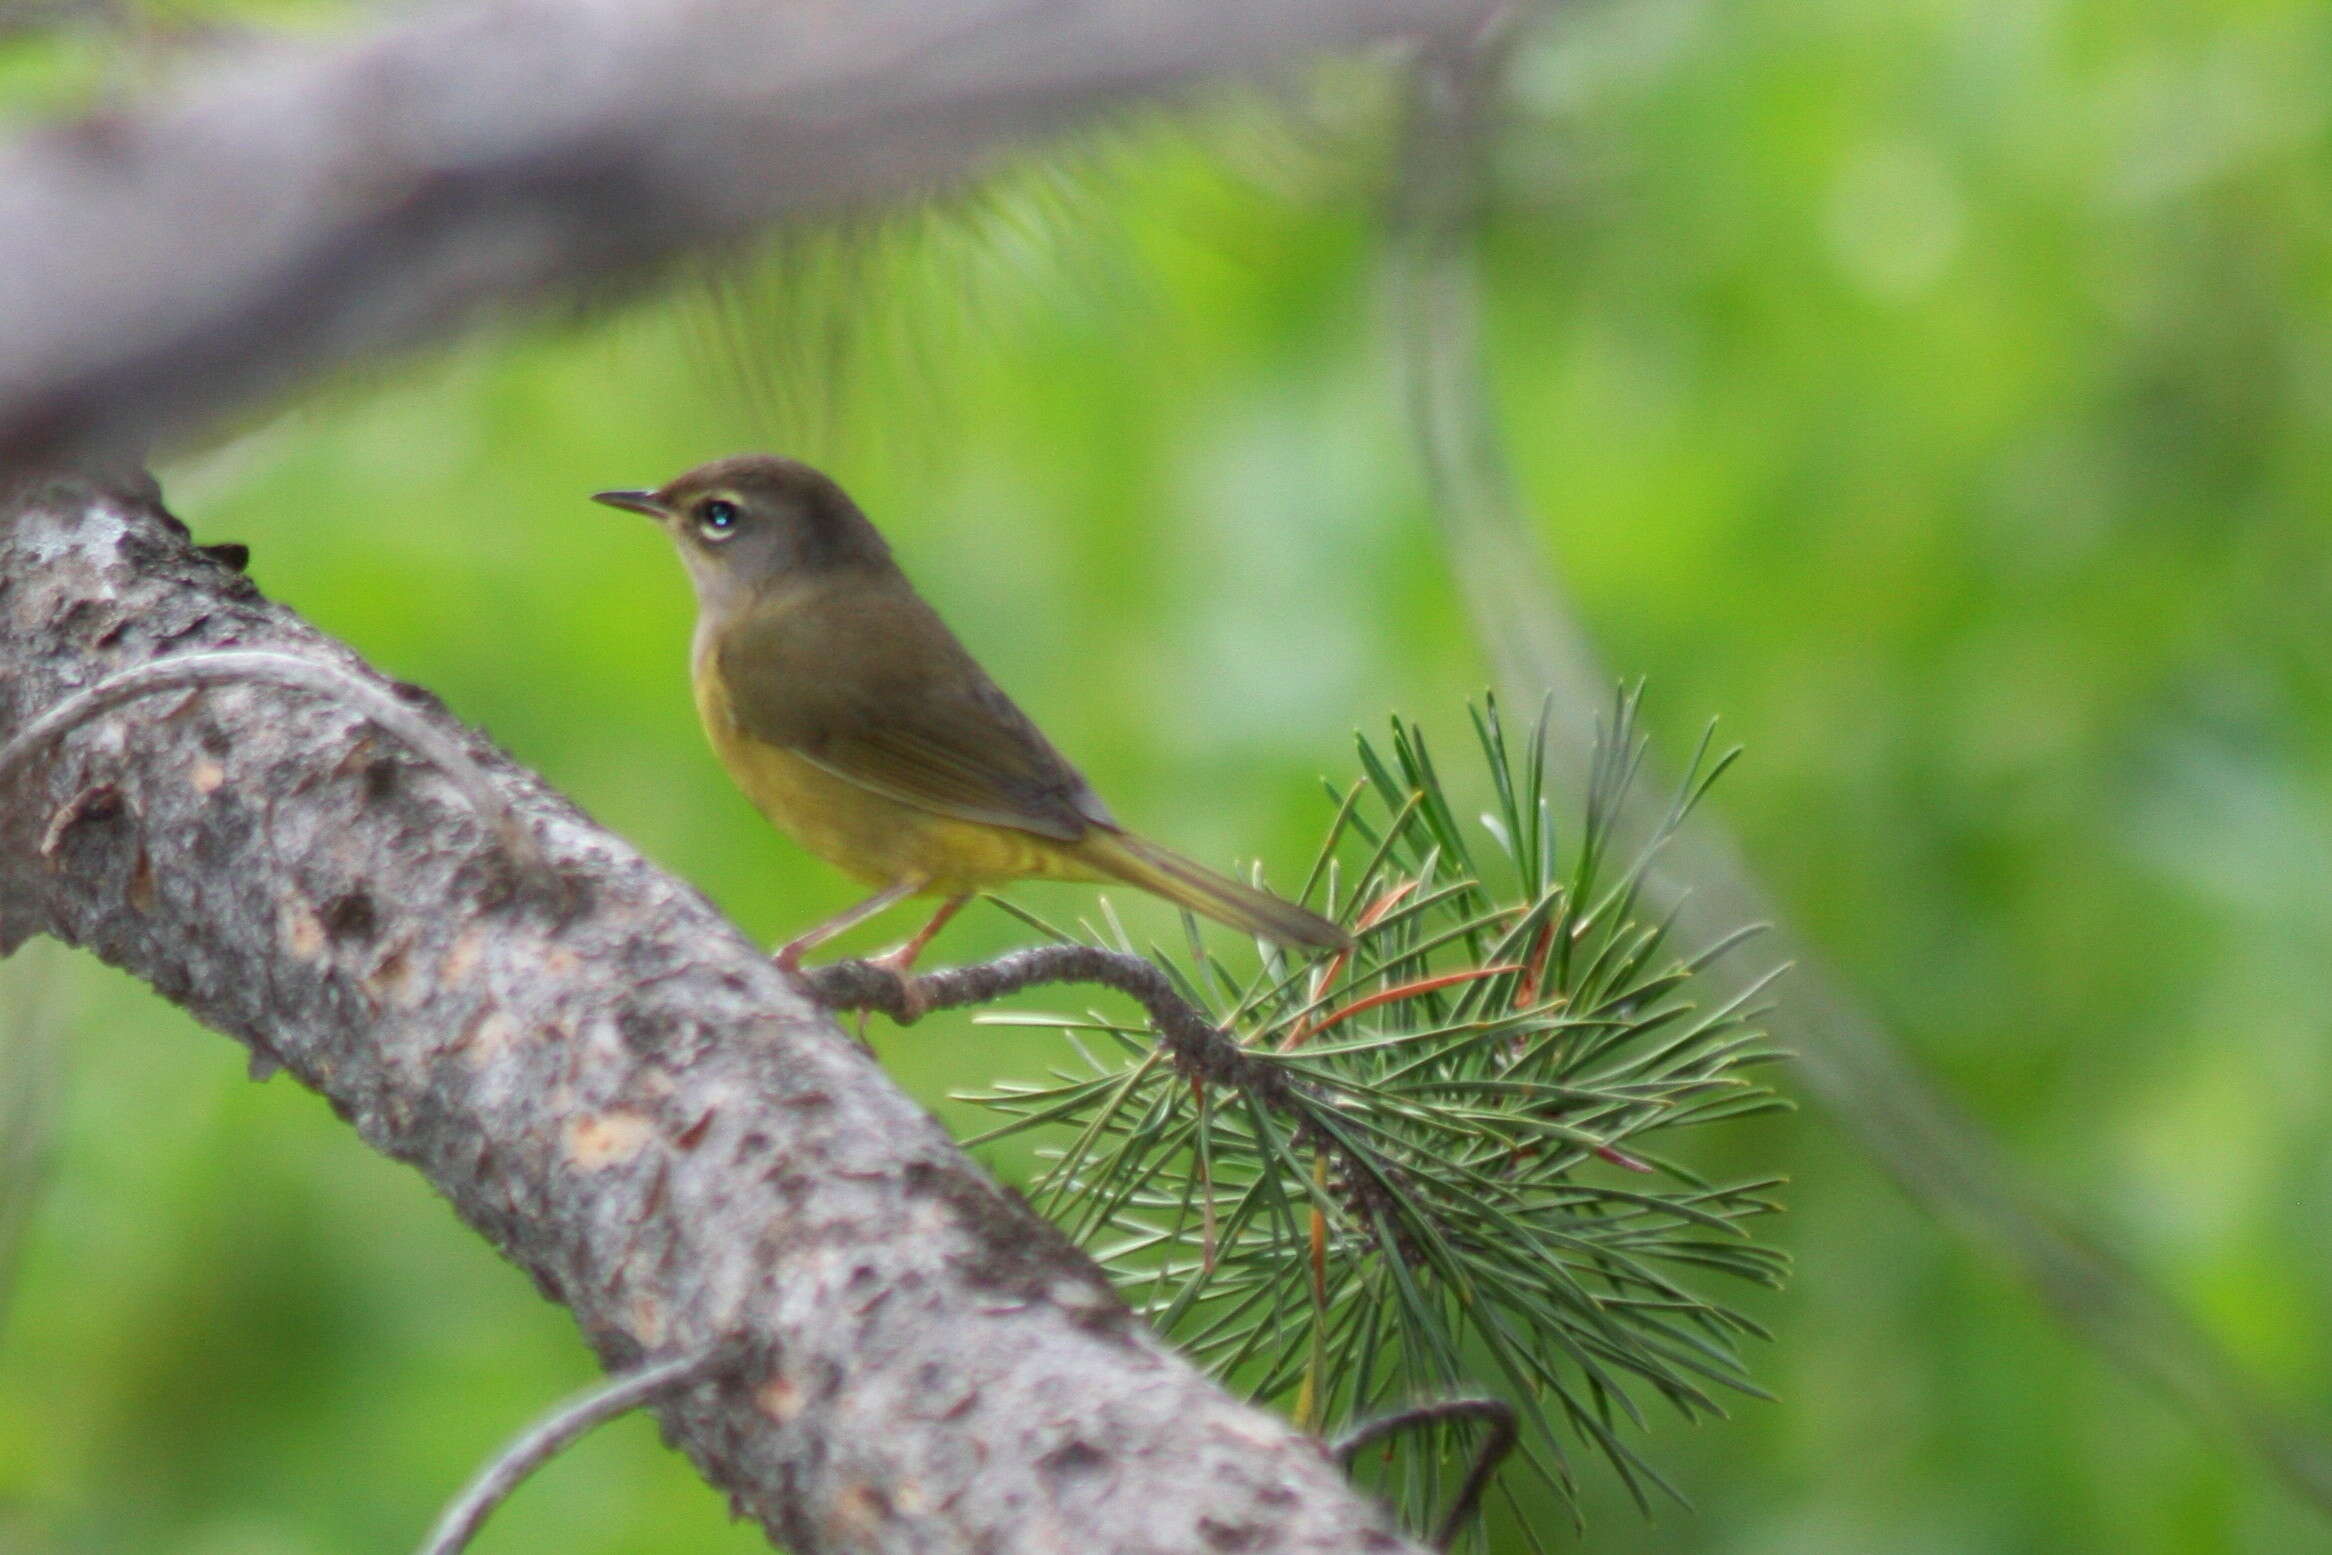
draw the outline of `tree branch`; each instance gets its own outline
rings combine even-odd
[[[1408,1549],[1308,1437],[1216,1390],[1129,1315],[1092,1263],[995,1185],[715,911],[417,693],[398,698],[482,772],[568,889],[522,890],[495,829],[452,779],[343,699],[237,682],[139,698],[64,731],[0,782],[0,951],[41,933],[90,948],[324,1094],[373,1146],[417,1169],[575,1320],[611,1370],[733,1344],[738,1369],[666,1396],[657,1407],[669,1437],[746,1513],[795,1551],[1339,1552]],[[23,481],[0,502],[0,745],[82,690],[142,664],[231,648],[291,655],[386,690],[376,673],[185,542],[146,492],[60,478]]]
[[[171,100],[37,135],[0,158],[0,463],[76,462],[213,420],[340,364],[446,337],[491,308],[575,295],[682,253],[728,243],[776,217],[900,199],[982,168],[1003,150],[1108,109],[1210,78],[1255,72],[1314,52],[1451,26],[1479,13],[1482,0],[876,0],[840,7],[737,0],[498,0],[453,6],[328,47],[274,42],[200,72]]]
[[[1138,955],[1081,944],[1053,944],[1014,952],[984,963],[903,977],[887,966],[861,959],[837,961],[809,969],[804,978],[812,998],[830,1010],[876,1010],[904,1026],[934,1011],[986,1003],[1030,987],[1063,983],[1089,983],[1113,988],[1140,1002],[1177,1065],[1190,1078],[1257,1091],[1268,1104],[1288,1081],[1284,1072],[1261,1062],[1179,993],[1158,966]]]
[[[1062,983],[1090,983],[1115,989],[1140,1002],[1175,1069],[1192,1082],[1241,1091],[1291,1120],[1296,1138],[1339,1163],[1339,1189],[1358,1211],[1357,1223],[1370,1226],[1388,1218],[1371,1212],[1385,1206],[1385,1190],[1376,1179],[1386,1166],[1360,1156],[1316,1126],[1312,1109],[1332,1105],[1310,1092],[1284,1067],[1238,1041],[1186,998],[1158,966],[1138,955],[1082,944],[1052,944],[1011,953],[987,962],[904,978],[887,966],[861,959],[832,962],[810,970],[806,979],[809,995],[826,1008],[841,1011],[877,1010],[905,1026],[934,1011],[986,1003],[1030,987]],[[1404,1244],[1400,1252],[1414,1260],[1418,1251]]]

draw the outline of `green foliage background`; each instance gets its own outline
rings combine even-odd
[[[2306,0],[1594,0],[1560,14],[1520,60],[1491,241],[1493,340],[1511,448],[1584,617],[1615,672],[1650,677],[1650,722],[1674,758],[1712,714],[1750,753],[1713,798],[1811,939],[2042,1186],[2134,1253],[2292,1408],[2332,1425],[2332,1085],[2332,13]],[[1401,708],[1454,741],[1485,672],[1438,559],[1388,365],[1378,240],[1390,94],[1374,72],[1339,68],[1291,109],[1234,103],[1168,126],[1146,123],[871,246],[796,255],[797,296],[740,310],[777,393],[746,392],[701,291],[481,342],[325,395],[163,467],[172,500],[202,538],[248,540],[264,587],[455,707],[767,939],[841,904],[849,888],[762,829],[705,753],[682,689],[686,591],[656,536],[581,499],[747,446],[779,446],[826,463],[860,496],[943,611],[1130,819],[1204,858],[1297,870],[1328,815],[1315,776],[1350,773],[1349,731]],[[79,969],[54,1168],[0,1347],[0,1551],[316,1555],[407,1549],[481,1453],[592,1370],[563,1315],[289,1082],[249,1085],[236,1050],[114,976]],[[2326,1525],[2085,1351],[1806,1111],[1704,1140],[1713,1169],[1791,1174],[1794,1287],[1751,1306],[1780,1336],[1751,1363],[1781,1401],[1643,1443],[1698,1505],[1645,1525],[1605,1482],[1578,1547],[1599,1552],[2245,1552],[2325,1548]],[[594,1438],[520,1497],[480,1550],[741,1551],[761,1547],[636,1419]],[[1041,1070],[1053,1038],[941,1020],[875,1038],[901,1081],[963,1123],[946,1091]],[[103,44],[38,38],[0,46],[0,114],[24,120],[121,79]],[[983,910],[941,942],[951,959],[1002,949],[1022,934]],[[804,347],[841,322],[846,376]]]

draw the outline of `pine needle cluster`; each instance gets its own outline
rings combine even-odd
[[[1474,826],[1462,820],[1417,727],[1396,720],[1385,746],[1359,741],[1361,779],[1345,792],[1303,896],[1354,932],[1349,952],[1297,967],[1265,948],[1253,968],[1235,968],[1205,948],[1192,924],[1187,952],[1151,958],[1239,1047],[1237,1062],[1197,1068],[1136,1018],[993,1015],[984,1019],[1059,1027],[1077,1056],[1046,1084],[1004,1084],[971,1099],[1007,1117],[983,1142],[1042,1128],[1049,1142],[1029,1198],[1098,1257],[1133,1303],[1189,1355],[1323,1435],[1419,1401],[1487,1391],[1517,1410],[1524,1459],[1569,1500],[1580,1443],[1607,1459],[1639,1503],[1664,1482],[1627,1437],[1653,1394],[1690,1417],[1719,1412],[1722,1393],[1756,1394],[1737,1347],[1758,1325],[1703,1289],[1709,1275],[1777,1285],[1785,1258],[1750,1239],[1747,1221],[1772,1210],[1773,1181],[1710,1183],[1662,1149],[1675,1132],[1781,1106],[1748,1072],[1773,1056],[1756,1026],[1755,994],[1706,1008],[1696,1001],[1698,971],[1747,936],[1686,953],[1645,909],[1646,874],[1662,842],[1730,761],[1702,748],[1654,834],[1621,850],[1622,815],[1645,758],[1630,694],[1597,747],[1581,825],[1567,842],[1553,824],[1543,732],[1511,744],[1494,700],[1473,715],[1493,803]],[[1366,1469],[1400,1505],[1436,1505],[1462,1417],[1372,1447]]]

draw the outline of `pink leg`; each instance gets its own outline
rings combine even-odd
[[[941,930],[962,908],[970,899],[968,893],[948,898],[921,931],[901,946],[874,959],[876,964],[883,966],[903,978],[921,953]]]
[[[779,969],[790,973],[799,971],[802,956],[810,950],[894,905],[919,889],[917,882],[909,881],[889,887],[786,942],[772,956]]]

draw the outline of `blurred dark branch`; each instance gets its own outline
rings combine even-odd
[[[466,1220],[563,1304],[611,1371],[723,1349],[736,1363],[657,1400],[664,1431],[736,1505],[792,1550],[1184,1555],[1413,1551],[1308,1436],[1210,1385],[1131,1315],[1092,1262],[986,1176],[732,925],[415,690],[392,685],[185,539],[145,486],[19,479],[0,499],[0,743],[45,726],[0,779],[0,954],[39,933],[90,949],[321,1093],[370,1145],[420,1171]],[[97,685],[150,690],[61,728],[40,720]],[[250,679],[259,654],[314,663],[317,677]],[[139,665],[194,662],[196,682],[161,692]],[[499,815],[530,836],[540,866],[517,868]]]
[[[602,293],[686,252],[729,245],[776,218],[897,202],[982,170],[1008,149],[1149,97],[1286,65],[1320,51],[1445,29],[1481,14],[1481,0],[877,0],[842,7],[747,0],[494,0],[453,5],[333,46],[261,43],[204,65],[165,99],[46,130],[0,156],[0,464],[80,461],[214,422],[337,367],[451,336],[492,311]]]
[[[124,0],[0,0],[0,43],[7,43],[23,35],[69,26],[119,26],[128,19]]]
[[[1794,938],[1733,840],[1702,810],[1669,843],[1651,887],[1673,900],[1683,936],[1709,943],[1745,921],[1774,924],[1767,954],[1794,967],[1768,1023],[1829,1112],[1912,1198],[2014,1268],[2073,1332],[2181,1408],[2255,1453],[2287,1487],[2319,1510],[2332,1514],[2332,1456],[2318,1437],[2292,1427],[2206,1332],[2138,1272],[2029,1190],[1992,1140],[1919,1072],[1892,1037]],[[1486,201],[1485,162],[1508,33],[1495,19],[1476,34],[1431,48],[1418,66],[1392,233],[1399,341],[1411,416],[1446,551],[1503,691],[1517,707],[1550,701],[1550,736],[1565,761],[1581,767],[1613,682],[1571,614],[1557,573],[1506,462],[1483,341],[1477,232]],[[1707,973],[1723,991],[1743,970],[1721,960]]]
[[[1428,52],[1413,73],[1411,107],[1391,216],[1397,298],[1395,321],[1406,406],[1445,548],[1476,630],[1511,707],[1532,708],[1551,695],[1561,720],[1551,762],[1582,789],[1597,716],[1611,701],[1612,680],[1597,664],[1593,648],[1568,614],[1551,606],[1551,566],[1525,517],[1507,458],[1486,368],[1475,238],[1487,199],[1481,153],[1495,113],[1495,86],[1512,45],[1518,15],[1505,6],[1464,36]]]

